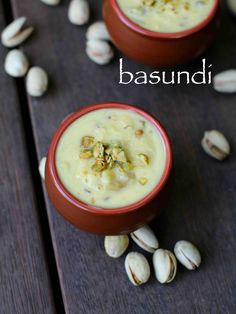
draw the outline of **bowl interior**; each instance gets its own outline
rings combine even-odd
[[[169,138],[165,130],[159,122],[153,117],[149,114],[135,106],[117,103],[106,103],[102,104],[97,104],[88,106],[72,114],[63,121],[56,132],[51,143],[50,149],[50,153],[48,157],[49,168],[53,177],[55,183],[58,189],[63,196],[70,202],[86,211],[89,211],[97,214],[104,215],[113,215],[122,213],[132,211],[139,208],[143,206],[152,200],[162,189],[167,181],[169,177],[172,165],[172,153]],[[164,170],[162,175],[159,181],[153,190],[147,195],[142,199],[132,204],[122,207],[109,209],[105,209],[87,204],[79,200],[72,195],[64,186],[59,177],[57,173],[55,160],[57,147],[60,138],[69,125],[82,116],[92,111],[102,109],[108,109],[110,108],[117,109],[132,110],[139,114],[151,122],[157,129],[163,141],[165,149],[166,155],[166,160]]]
[[[110,1],[112,6],[120,20],[128,27],[132,29],[132,30],[145,36],[156,38],[171,39],[175,39],[185,37],[197,32],[206,26],[214,17],[215,16],[220,5],[220,0],[215,0],[211,10],[208,16],[198,24],[195,26],[191,28],[178,32],[165,33],[163,32],[157,32],[146,29],[137,24],[127,17],[121,9],[119,5],[116,0],[108,0],[106,1]]]

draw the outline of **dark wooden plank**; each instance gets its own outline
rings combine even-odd
[[[112,64],[101,68],[92,62],[85,56],[85,37],[86,27],[74,27],[67,21],[67,11],[68,1],[63,1],[61,5],[55,8],[49,8],[38,1],[33,4],[31,0],[13,1],[15,16],[26,15],[36,27],[37,31],[24,47],[33,63],[45,67],[50,75],[51,87],[48,93],[41,99],[30,99],[30,108],[39,159],[46,154],[52,136],[63,117],[87,104],[105,101],[118,101],[136,104],[149,111],[161,120],[169,131],[173,143],[175,170],[175,184],[170,202],[158,220],[153,223],[162,247],[172,249],[175,241],[183,238],[191,240],[198,245],[202,252],[203,262],[199,271],[189,272],[180,267],[176,280],[170,285],[162,286],[153,279],[145,286],[137,288],[132,287],[127,278],[123,267],[124,257],[113,261],[105,255],[103,248],[103,238],[79,231],[67,223],[58,215],[46,196],[48,213],[66,309],[68,313],[223,313],[236,313],[235,294],[236,261],[235,226],[235,184],[236,164],[234,152],[227,162],[221,163],[213,161],[202,152],[200,142],[204,130],[214,128],[222,130],[228,136],[233,148],[236,144],[235,136],[236,130],[236,95],[219,95],[209,86],[123,86],[119,85],[118,55]],[[225,10],[223,10],[223,23],[215,44],[206,55],[208,62],[213,64],[213,73],[235,67],[236,40],[235,23]],[[137,64],[125,58],[125,66],[134,73],[140,69],[151,71],[151,69]],[[99,18],[101,13],[101,2],[90,1],[94,13],[93,19]],[[194,72],[199,69],[200,59],[182,68]],[[129,250],[137,248],[133,244]]]
[[[55,313],[55,309],[52,291],[43,243],[33,186],[30,170],[25,139],[23,134],[22,119],[20,111],[20,106],[14,80],[1,71],[0,74],[0,95],[1,101],[0,124],[0,140],[1,144],[0,165],[0,171],[1,175],[0,182],[1,189],[0,190],[1,208],[0,213],[0,245],[1,249],[0,256],[0,313],[17,313],[21,314],[44,313]],[[0,30],[5,27],[2,4],[0,2]],[[1,47],[0,54],[0,64],[3,65],[4,60],[7,50]]]

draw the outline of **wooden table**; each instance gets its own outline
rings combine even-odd
[[[50,88],[47,94],[39,99],[26,97],[23,79],[14,80],[0,71],[0,92],[1,102],[0,127],[1,153],[0,157],[1,185],[0,238],[0,314],[64,313],[147,314],[236,313],[236,225],[236,195],[235,191],[236,167],[235,151],[236,143],[236,95],[217,94],[211,86],[184,85],[156,86],[119,85],[119,53],[111,64],[101,67],[91,62],[85,54],[85,37],[86,27],[75,27],[68,22],[67,15],[68,1],[64,0],[58,7],[48,7],[39,1],[25,0],[0,1],[0,25],[1,29],[15,17],[24,15],[36,29],[35,34],[22,46],[32,64],[44,67],[50,75]],[[139,105],[160,119],[168,130],[173,144],[175,175],[175,181],[172,196],[168,205],[157,220],[152,225],[163,248],[172,249],[178,239],[188,239],[200,248],[203,259],[200,269],[194,272],[188,271],[180,266],[176,280],[168,285],[161,285],[152,277],[149,283],[140,287],[133,287],[128,280],[124,268],[124,256],[114,261],[103,252],[103,237],[88,234],[76,229],[59,216],[48,199],[37,169],[39,160],[46,155],[51,138],[62,119],[70,113],[88,104],[103,101],[118,101]],[[223,6],[221,28],[215,43],[205,56],[208,62],[213,64],[213,73],[236,67],[236,23]],[[232,145],[232,156],[223,163],[212,160],[202,152],[200,141],[204,131],[213,128],[221,130],[226,134]],[[153,69],[139,65],[124,57],[125,64],[133,73],[143,69],[149,73]],[[94,21],[101,18],[101,1],[91,1]],[[195,62],[179,68],[193,73],[199,69],[201,62],[199,58]],[[0,47],[0,60],[2,65],[8,49]],[[139,250],[133,243],[128,250]],[[146,254],[150,262],[152,256]]]

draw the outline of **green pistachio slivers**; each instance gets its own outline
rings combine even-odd
[[[96,172],[100,172],[106,169],[107,167],[107,163],[103,160],[96,160],[96,161],[92,167],[92,170]]]
[[[156,0],[144,0],[142,1],[144,5],[151,6],[153,6],[155,4]]]
[[[81,143],[82,147],[87,148],[94,144],[94,137],[90,136],[84,136],[81,141]]]
[[[88,159],[92,157],[93,155],[92,150],[81,150],[79,156],[81,159]]]
[[[144,177],[141,178],[137,181],[142,185],[146,185],[148,181],[148,179]]]
[[[128,172],[126,171],[130,171],[134,169],[134,167],[131,162],[126,162],[122,164],[122,169],[123,167],[124,171]]]
[[[93,152],[93,156],[96,158],[102,158],[104,155],[104,151],[105,149],[102,143],[103,142],[98,142],[94,145]]]
[[[149,158],[146,154],[140,153],[142,154],[138,154],[139,159],[141,160],[144,165],[148,165],[149,163]]]

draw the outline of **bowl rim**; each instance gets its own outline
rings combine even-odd
[[[73,113],[63,120],[54,135],[50,145],[47,162],[50,174],[57,189],[69,202],[83,210],[98,215],[116,215],[129,213],[137,210],[153,200],[164,187],[169,179],[172,167],[172,149],[169,137],[166,131],[159,121],[155,117],[136,106],[117,102],[107,102],[109,103],[104,103],[88,105]],[[154,188],[145,196],[140,200],[125,206],[114,208],[107,208],[97,207],[83,202],[72,195],[64,186],[57,173],[56,166],[56,160],[55,162],[57,146],[62,135],[69,125],[79,118],[88,113],[99,109],[118,109],[131,110],[139,114],[154,124],[160,134],[164,144],[166,153],[166,160],[164,169],[161,177]]]
[[[214,17],[215,16],[220,5],[220,0],[214,0],[214,4],[211,9],[207,17],[194,27],[178,32],[165,33],[152,31],[144,28],[134,22],[126,16],[120,7],[117,1],[118,0],[106,0],[110,2],[119,19],[128,27],[134,31],[148,37],[156,38],[169,39],[176,39],[186,37],[193,34],[197,32],[206,26]]]

